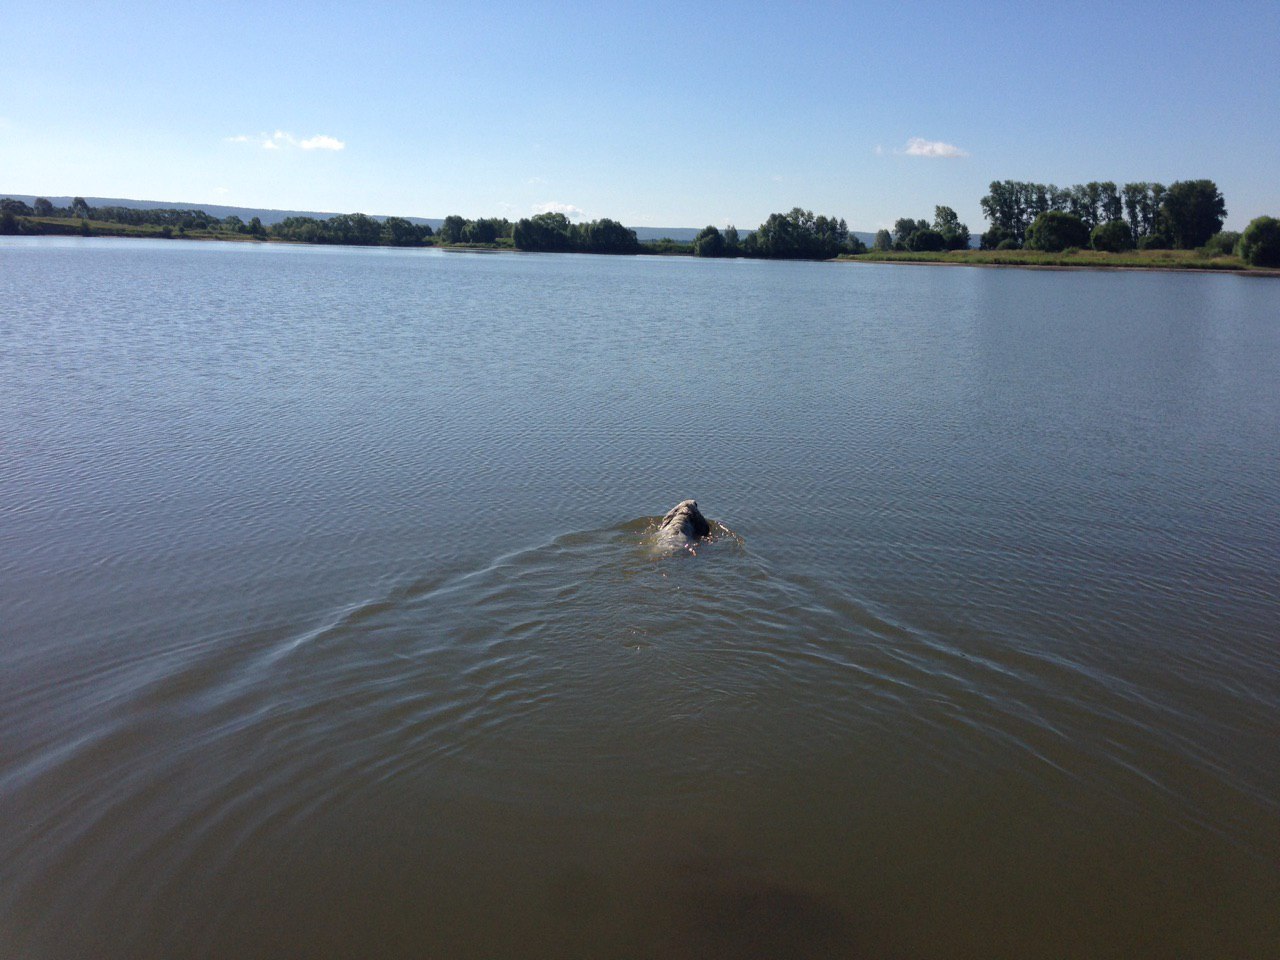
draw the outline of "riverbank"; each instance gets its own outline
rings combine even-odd
[[[1241,257],[1226,255],[1209,256],[1194,250],[1152,250],[1117,253],[1089,250],[1073,250],[1056,253],[1027,250],[964,250],[937,252],[873,251],[855,255],[843,255],[836,259],[842,262],[860,262],[1058,269],[1123,269],[1242,273],[1250,275],[1280,277],[1280,270],[1250,266]]]

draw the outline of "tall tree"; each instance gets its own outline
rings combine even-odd
[[[741,253],[741,247],[738,229],[734,225],[729,224],[724,232],[725,248],[725,255],[729,257],[738,257]]]
[[[956,250],[969,248],[970,243],[970,231],[966,224],[962,223],[953,209],[947,206],[936,206],[933,230],[943,237],[946,249]]]
[[[1220,230],[1226,215],[1225,200],[1212,180],[1200,180],[1174,182],[1164,195],[1161,206],[1162,219],[1171,239],[1178,248],[1190,249],[1202,246],[1211,237]]]
[[[1100,223],[1104,223],[1123,219],[1123,204],[1115,182],[1106,181],[1099,184],[1101,193],[1100,204]]]

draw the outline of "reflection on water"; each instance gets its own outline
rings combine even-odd
[[[1275,733],[1280,705],[1275,561],[1280,545],[1280,332],[1270,284],[1236,278],[444,254],[134,242],[0,241],[0,413],[8,426],[0,485],[0,954],[19,956],[883,957],[1266,956],[1280,940]],[[654,549],[656,518],[692,495],[718,524],[694,551]]]

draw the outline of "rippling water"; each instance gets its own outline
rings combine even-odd
[[[1280,456],[1280,300],[1274,280],[1241,277],[498,255],[101,240],[0,240],[0,955],[19,957],[1256,957],[1280,955]],[[721,525],[695,555],[653,549],[654,519],[689,496]]]

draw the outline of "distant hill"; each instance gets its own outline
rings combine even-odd
[[[219,219],[235,215],[247,222],[256,216],[265,225],[270,226],[290,217],[307,217],[327,219],[340,214],[333,212],[266,209],[190,202],[138,200],[119,198],[85,197],[86,202],[93,207],[115,206],[136,209],[199,209]],[[657,227],[637,226],[632,228],[640,241],[667,239],[683,242],[692,241],[702,227]],[[430,225],[434,231],[443,224],[443,218],[403,217],[412,223]],[[47,196],[48,200],[56,207],[67,207],[72,204],[73,196]],[[0,192],[0,197],[7,197],[33,205],[36,196]],[[851,231],[868,245],[874,240],[874,233]],[[754,227],[738,227],[744,235]],[[375,219],[384,220],[388,215],[372,215]]]

